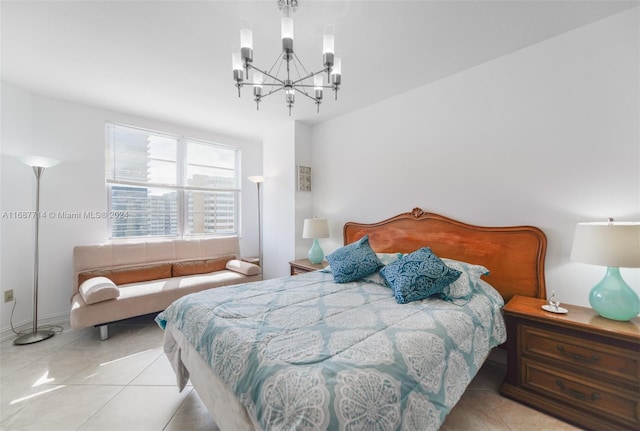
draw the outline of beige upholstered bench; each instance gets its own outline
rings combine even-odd
[[[260,267],[240,260],[239,239],[235,236],[200,239],[83,245],[74,247],[74,283],[71,301],[70,323],[73,330],[95,325],[99,327],[101,339],[108,339],[108,323],[161,311],[174,301],[187,294],[211,288],[261,280]]]

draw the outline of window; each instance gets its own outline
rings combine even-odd
[[[232,147],[148,130],[112,124],[106,124],[106,181],[108,186],[111,238],[122,238],[162,236],[224,235],[238,234],[239,188],[239,149]]]

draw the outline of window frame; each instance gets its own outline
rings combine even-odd
[[[177,229],[175,234],[157,235],[123,236],[114,236],[114,217],[109,217],[108,224],[108,239],[112,241],[123,240],[159,239],[168,238],[179,238],[183,239],[205,237],[240,236],[241,225],[240,221],[241,201],[241,149],[237,146],[174,134],[136,126],[112,122],[105,122],[105,179],[108,214],[114,214],[112,199],[114,186],[123,186],[138,187],[146,189],[155,188],[170,190],[176,192],[176,211]],[[113,128],[127,129],[176,140],[176,185],[170,185],[161,183],[115,180],[109,170],[113,152],[110,131]],[[188,147],[190,143],[208,146],[234,152],[234,166],[226,170],[233,172],[233,184],[232,188],[216,187],[201,187],[188,185]],[[233,197],[233,230],[222,232],[189,232],[189,192],[231,193]],[[212,168],[225,169],[218,166],[211,165]]]

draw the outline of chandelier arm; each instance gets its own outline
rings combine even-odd
[[[272,72],[276,65],[277,64],[279,64],[278,70],[276,71],[275,75],[278,75],[282,64],[284,54],[282,52],[276,59],[269,70],[265,73],[271,77],[273,76]]]
[[[313,85],[305,84],[296,84],[295,87],[298,88],[320,88],[333,90],[335,86],[329,85],[317,86]]]
[[[297,85],[301,82],[314,77],[314,76],[325,73],[330,69],[328,67],[316,72],[313,72],[293,82],[293,85]],[[314,87],[313,85],[312,85],[301,85],[299,86]],[[324,86],[323,84],[323,88],[334,88],[331,86]]]
[[[279,88],[270,91],[261,97],[264,98],[271,95],[275,93],[283,90],[283,87],[277,87]]]
[[[292,52],[292,54],[294,58],[294,64],[299,64],[303,71],[305,75],[311,76],[304,66],[304,65],[302,62],[295,53],[296,52]]]
[[[249,63],[249,68],[258,71],[262,73],[268,77],[279,83],[279,85],[284,85],[284,81],[277,78],[277,76],[271,74],[270,72],[264,71],[250,64]],[[264,83],[261,85],[278,85],[276,84],[270,84]]]
[[[317,103],[318,103],[322,102],[318,99],[310,95],[303,91],[300,91],[299,94],[301,94],[307,97]]]

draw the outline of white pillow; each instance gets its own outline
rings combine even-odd
[[[257,275],[261,273],[261,270],[259,266],[251,263],[239,260],[234,259],[227,262],[226,267],[229,270],[244,274],[249,276],[253,275]]]
[[[394,253],[375,253],[378,258],[385,266],[394,262],[402,257],[404,255],[401,253],[398,252]]]
[[[450,268],[460,271],[462,275],[452,283],[444,288],[441,297],[458,305],[463,305],[470,301],[475,287],[481,279],[481,275],[488,275],[489,271],[486,267],[469,263],[446,258],[442,258],[442,261]]]
[[[109,279],[105,277],[94,277],[89,279],[88,279],[80,285],[79,290],[81,296],[87,304],[93,304],[99,302],[117,298],[120,294],[119,288]]]

